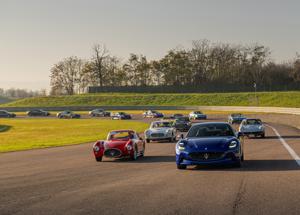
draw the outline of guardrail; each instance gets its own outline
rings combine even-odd
[[[244,112],[251,112],[268,113],[272,113],[291,114],[300,115],[300,108],[293,108],[271,107],[257,107],[235,106],[67,106],[65,107],[6,107],[0,108],[8,111],[15,112],[22,112],[37,109],[41,109],[49,111],[60,111],[64,110],[81,111],[89,111],[97,108],[101,108],[107,110],[141,110],[141,111],[150,109],[157,110],[204,110],[221,111]]]

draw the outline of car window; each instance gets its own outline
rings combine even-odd
[[[230,125],[226,124],[204,124],[200,125],[196,125],[191,128],[187,135],[188,138],[197,137],[211,137],[230,136],[234,136],[234,132]]]
[[[242,114],[238,113],[237,114],[233,114],[230,116],[235,117],[242,117]]]
[[[135,138],[135,134],[133,132],[123,131],[119,131],[115,132],[111,132],[109,135],[108,140],[126,139],[133,139]]]
[[[245,124],[250,125],[261,125],[262,124],[261,120],[255,119],[248,119],[245,123]]]
[[[173,125],[173,123],[171,122],[156,122],[155,123],[154,122],[152,126],[153,128],[168,127],[172,127]]]
[[[189,120],[189,118],[187,117],[181,117],[175,120],[178,122],[188,122]]]

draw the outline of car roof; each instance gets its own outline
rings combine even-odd
[[[257,118],[248,118],[243,120],[258,120],[263,121],[261,119]]]

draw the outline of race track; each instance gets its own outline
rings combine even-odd
[[[220,167],[193,167],[183,171],[176,170],[174,151],[175,143],[151,143],[147,145],[145,157],[135,161],[106,159],[100,163],[95,162],[91,149],[92,144],[87,144],[56,148],[26,151],[0,154],[0,215],[13,214],[110,214],[237,214],[300,214],[300,167],[293,158],[271,128],[267,127],[267,139],[245,139],[245,161],[242,168]],[[300,135],[299,130],[285,125],[269,124],[274,127],[296,154],[300,155]]]

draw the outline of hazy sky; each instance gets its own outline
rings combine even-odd
[[[113,54],[125,59],[132,53],[145,54],[150,59],[157,59],[163,56],[170,49],[180,45],[188,47],[192,40],[203,39],[208,39],[214,42],[224,42],[250,44],[258,42],[270,47],[273,52],[273,59],[279,62],[294,58],[296,51],[300,52],[300,0],[146,0],[19,0],[0,0],[0,88],[16,87],[37,89],[44,88],[49,88],[49,71],[52,65],[63,58],[74,55],[84,58],[89,58],[91,54],[91,46],[96,43],[104,43]]]

